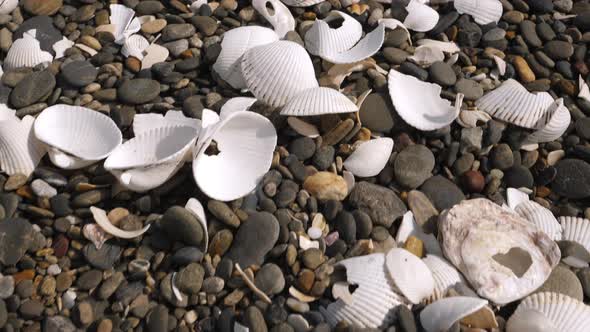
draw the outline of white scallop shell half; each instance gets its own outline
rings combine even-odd
[[[147,47],[144,52],[144,56],[142,60],[142,69],[150,69],[155,63],[165,62],[169,54],[169,50],[163,46],[153,43]]]
[[[56,55],[55,54],[55,59],[59,59],[64,57],[65,55],[65,51],[74,46],[74,42],[65,37],[60,41],[56,42],[52,47]]]
[[[4,0],[0,2],[0,14],[11,14],[18,5],[19,1],[17,0]]]
[[[324,20],[317,19],[305,35],[305,47],[311,54],[320,56],[347,51],[351,48],[361,39],[363,31],[361,24],[354,18],[340,11],[331,11]],[[337,28],[330,28],[329,22],[342,20],[341,25]]]
[[[214,124],[211,129],[207,128],[207,136],[200,138],[199,149],[193,164],[193,174],[196,182],[200,189],[211,198],[223,201],[230,201],[244,196],[251,192],[269,169],[272,163],[273,153],[277,143],[277,134],[274,126],[265,116],[252,112],[236,112]],[[218,155],[207,155],[206,150],[213,140],[217,143]]]
[[[578,97],[584,99],[589,102],[590,102],[590,89],[588,85],[582,77],[583,76],[579,75],[579,81],[578,86],[579,90]]]
[[[379,51],[384,41],[385,33],[385,25],[379,24],[374,30],[369,33],[354,46],[350,49],[342,52],[334,52],[321,55],[323,59],[336,64],[345,64],[360,61],[372,56]]]
[[[207,220],[204,208],[200,201],[195,198],[191,198],[186,202],[185,208],[193,214],[201,224],[204,230],[205,240],[203,244],[200,249],[205,253],[208,251],[209,237],[208,231]]]
[[[128,37],[137,32],[141,29],[141,24],[139,20],[135,17],[135,12],[134,10],[123,5],[115,4],[111,4],[110,7],[111,14],[110,15],[110,23],[115,25],[115,31],[114,35],[116,43],[122,45]]]
[[[515,211],[522,217],[528,220],[549,236],[552,240],[557,241],[561,240],[562,236],[562,228],[558,221],[548,209],[533,201],[527,201],[516,206]]]
[[[369,177],[376,176],[386,165],[389,160],[394,144],[393,139],[386,137],[382,138],[378,138],[361,143],[347,159],[343,163],[344,167],[355,175],[361,177]]]
[[[141,61],[144,57],[144,52],[150,45],[147,39],[140,35],[136,34],[126,39],[121,49],[121,53],[126,57],[132,56]]]
[[[575,217],[563,216],[558,218],[563,230],[563,240],[573,241],[578,243],[585,247],[586,250],[590,251],[590,220],[588,219]]]
[[[289,6],[296,7],[308,7],[322,2],[326,0],[280,0],[284,3]]]
[[[194,127],[186,126],[168,126],[154,128],[137,136],[121,145],[105,160],[104,167],[116,177],[122,185],[130,190],[138,192],[144,192],[162,185],[178,171],[184,162],[184,158],[193,146],[197,137],[197,133]]]
[[[517,206],[522,203],[530,201],[529,200],[529,195],[526,193],[518,189],[514,188],[507,188],[506,193],[506,198],[509,208],[515,211]]]
[[[79,106],[55,105],[45,109],[37,118],[35,122],[35,134],[38,139],[50,147],[49,152],[50,158],[55,165],[65,169],[75,169],[87,166],[109,156],[122,142],[122,133],[111,118],[97,111]]]
[[[390,276],[393,280],[395,285],[407,299],[414,304],[418,304],[424,299],[430,296],[433,292],[435,283],[431,272],[427,265],[419,258],[405,249],[399,248],[393,248],[387,254],[385,260],[385,264],[388,270]]]
[[[507,322],[506,327],[506,332],[560,332],[551,320],[545,316],[542,312],[532,309],[524,309],[514,313]]]
[[[43,145],[38,141],[33,132],[34,117],[26,116],[20,121],[11,110],[5,108],[0,111],[0,165],[2,170],[9,175],[22,174],[28,177],[35,169],[46,152]]]
[[[434,280],[434,288],[433,292],[425,301],[429,303],[444,298],[447,294],[449,290],[457,286],[461,286],[464,288],[469,288],[467,282],[456,268],[450,263],[439,255],[429,254],[421,260],[427,265],[431,272]]]
[[[571,120],[571,115],[568,109],[563,103],[563,99],[559,98],[552,103],[548,108],[546,112],[546,123],[539,123],[536,131],[527,136],[523,143],[524,144],[533,144],[537,143],[550,142],[560,138],[567,129]]]
[[[227,82],[233,87],[237,89],[242,89],[247,86],[242,76],[241,65],[241,60],[246,51],[254,47],[271,43],[279,39],[278,35],[272,30],[264,27],[256,26],[247,26],[229,30],[223,35],[223,39],[221,43],[221,51],[216,61],[213,65],[213,69],[219,74],[221,78]]]
[[[304,48],[296,43],[288,41],[278,41],[273,43],[252,48],[244,54],[241,65],[244,79],[248,88],[256,98],[274,107],[284,106],[289,100],[305,90],[318,86],[312,62]]]
[[[53,56],[48,52],[41,50],[39,41],[35,39],[34,34],[24,33],[22,38],[16,40],[9,49],[4,62],[3,69],[6,70],[23,67],[32,67],[44,63],[53,62]]]
[[[588,326],[590,326],[590,306],[586,305],[582,302],[563,294],[551,292],[543,292],[530,295],[521,302],[513,315],[519,314],[523,311],[534,310],[540,313],[553,323],[558,331],[579,332],[583,332],[588,331]],[[507,323],[510,325],[510,321]]]
[[[499,0],[455,0],[454,5],[455,9],[461,14],[467,14],[473,17],[476,23],[483,25],[494,22],[497,23],[500,19],[502,15],[503,11],[502,5]]]
[[[422,229],[416,222],[413,215],[412,211],[407,211],[404,215],[395,238],[395,240],[398,246],[403,246],[409,236],[414,236],[421,240],[423,243],[427,253],[442,256],[442,250],[438,241],[433,234],[426,234]]]
[[[444,61],[445,56],[442,50],[438,48],[432,46],[426,45],[421,45],[423,46],[418,46],[415,50],[413,55],[408,58],[413,61],[413,62],[423,67],[430,67],[434,62]]]
[[[425,4],[418,0],[410,0],[408,6],[406,6],[406,10],[408,13],[403,23],[407,28],[415,31],[422,32],[426,32],[432,30],[437,24],[439,19],[439,15],[437,11]]]
[[[297,95],[289,100],[284,106],[281,111],[281,115],[290,116],[313,116],[326,114],[350,113],[359,111],[358,107],[347,97],[337,90],[324,87],[315,87],[301,92]]]
[[[436,84],[421,81],[414,77],[397,71],[392,69],[389,74],[388,85],[391,98],[397,112],[408,124],[418,129],[426,131],[438,129],[446,126],[450,124],[456,119],[459,114],[462,101],[462,94],[458,94],[454,106],[447,100],[440,97],[442,87]],[[420,99],[420,103],[415,102]]]
[[[256,98],[246,97],[235,97],[226,101],[224,105],[221,107],[219,117],[221,118],[225,118],[234,113],[246,111],[256,102]]]
[[[166,112],[165,116],[161,114],[152,113],[136,114],[133,121],[133,132],[136,137],[148,131],[159,127],[180,126],[189,126],[194,128],[197,135],[201,127],[201,120],[187,117],[180,111],[171,111]]]
[[[284,4],[278,0],[253,0],[252,5],[274,28],[274,30],[279,37],[282,38],[287,34],[287,32],[295,30],[295,20],[288,8]],[[267,8],[267,3],[269,3],[273,10],[272,15]]]
[[[448,330],[454,323],[467,316],[476,312],[487,305],[488,301],[479,298],[460,296],[455,296],[453,297],[444,298],[430,304],[420,313],[420,321],[427,332],[439,332]]]

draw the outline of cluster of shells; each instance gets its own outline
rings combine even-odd
[[[272,123],[264,116],[248,110],[257,101],[289,117],[288,122],[295,131],[304,136],[317,137],[320,133],[313,123],[297,118],[356,112],[368,92],[353,100],[341,92],[340,83],[355,70],[372,68],[387,75],[369,58],[381,49],[386,29],[404,29],[411,43],[410,30],[424,32],[432,30],[439,20],[438,13],[422,1],[411,0],[405,9],[409,14],[403,22],[383,17],[372,31],[363,36],[362,26],[352,17],[337,11],[315,21],[305,33],[305,47],[284,39],[287,33],[295,29],[295,20],[286,6],[309,6],[319,2],[314,0],[252,0],[252,6],[274,27],[249,26],[232,29],[224,34],[220,54],[213,68],[220,78],[236,90],[248,90],[255,98],[241,97],[230,99],[218,113],[205,109],[201,120],[184,117],[178,110],[164,114],[137,114],[133,123],[134,138],[123,142],[121,132],[109,117],[88,108],[53,104],[36,117],[26,116],[21,119],[6,104],[0,107],[0,165],[5,173],[30,175],[46,153],[55,166],[65,169],[79,169],[104,160],[104,167],[116,177],[123,188],[138,192],[148,191],[165,183],[187,162],[191,162],[195,181],[201,190],[214,200],[229,201],[248,195],[270,168],[277,143],[277,133]],[[588,262],[562,255],[556,241],[575,241],[590,251],[590,221],[564,216],[558,221],[547,209],[529,200],[526,193],[511,188],[508,193],[508,206],[501,207],[485,199],[466,200],[440,215],[437,234],[427,233],[408,212],[395,239],[399,247],[386,252],[343,260],[335,265],[345,273],[331,288],[336,301],[321,310],[331,325],[346,321],[360,327],[384,327],[395,318],[395,308],[427,303],[420,316],[422,326],[429,332],[445,331],[457,322],[476,328],[498,328],[490,304],[501,305],[524,298],[507,324],[507,331],[560,331],[585,331],[590,322],[590,307],[564,295],[552,293],[535,293],[560,261],[576,267],[588,266]],[[523,149],[535,148],[536,144],[554,140],[564,133],[570,122],[570,114],[562,100],[545,93],[531,94],[515,80],[498,81],[506,68],[503,59],[496,58],[497,67],[490,75],[500,87],[488,93],[475,103],[478,110],[464,110],[460,93],[453,104],[440,96],[441,87],[391,69],[388,74],[388,88],[395,110],[410,125],[422,131],[436,130],[457,121],[463,126],[474,126],[477,120],[488,120],[492,117],[531,130]],[[141,25],[154,17],[136,17],[133,10],[122,5],[111,5],[110,25],[98,26],[96,30],[112,33],[124,56],[137,58],[145,69],[166,60],[169,54],[165,48],[137,34]],[[30,30],[12,44],[3,65],[5,69],[42,65],[64,56],[65,49],[76,47],[93,56],[94,50],[67,40],[38,40],[36,30]],[[354,177],[374,177],[384,168],[393,149],[393,140],[385,137],[374,137],[358,145],[343,164],[349,191],[354,184]],[[411,60],[424,67],[441,60],[456,61],[459,48],[452,42],[421,39]],[[503,13],[498,0],[455,0],[456,11],[470,15],[480,24],[497,22]],[[93,207],[92,212],[101,231],[117,237],[131,238],[141,235],[147,228],[134,232],[123,231],[111,225],[104,211]],[[309,53],[334,64],[325,76],[317,81]],[[207,228],[203,208],[198,201],[188,201],[187,206]],[[418,252],[407,250],[408,244],[417,240],[425,247]],[[17,1],[5,1],[0,6],[9,13],[17,5]],[[100,245],[108,235],[94,233],[95,244]],[[590,98],[588,87],[581,83],[581,97]],[[218,154],[206,152],[211,145],[217,146]],[[342,21],[339,27],[330,27],[331,20]],[[349,292],[349,285],[359,286],[353,293]],[[197,0],[192,6],[196,11],[201,2]]]

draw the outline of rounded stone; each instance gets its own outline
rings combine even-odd
[[[271,295],[278,294],[284,289],[285,285],[285,280],[282,272],[279,266],[273,263],[269,263],[264,265],[257,273],[254,280],[254,284],[262,291],[266,294]]]
[[[185,244],[193,246],[199,246],[204,239],[204,231],[202,226],[197,217],[188,210],[179,206],[173,206],[166,211],[161,220],[161,225],[165,232],[170,236],[172,240],[184,242]]]
[[[414,189],[421,185],[424,181],[430,177],[435,164],[435,159],[433,154],[425,145],[410,145],[399,153],[394,162],[394,173],[396,181],[404,187]]]
[[[536,292],[554,292],[563,294],[583,302],[584,295],[582,285],[576,274],[566,267],[562,265],[558,265],[551,273],[546,281]]]
[[[129,104],[141,104],[146,103],[153,100],[160,95],[160,85],[157,81],[149,79],[140,78],[126,81],[118,88],[117,93],[119,99],[123,102]]]
[[[555,166],[557,174],[552,184],[553,191],[562,196],[569,198],[578,199],[590,196],[590,164],[584,161],[576,159],[562,159]]]
[[[430,66],[429,71],[430,77],[433,82],[443,86],[451,86],[455,84],[457,80],[456,75],[454,71],[450,65],[443,61],[439,61],[434,63]]]

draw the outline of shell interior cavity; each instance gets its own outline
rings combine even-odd
[[[295,20],[287,7],[283,3],[278,0],[253,0],[252,5],[274,28],[277,35],[282,38],[290,31],[295,30]],[[272,8],[272,12],[267,8],[268,4]]]

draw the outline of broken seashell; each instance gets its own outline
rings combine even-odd
[[[457,122],[462,126],[466,128],[473,128],[477,127],[477,123],[481,121],[481,122],[486,123],[491,120],[491,116],[487,113],[482,111],[476,110],[471,110],[469,111],[465,110],[461,110],[458,119],[457,117]]]
[[[115,27],[114,35],[116,43],[120,45],[124,44],[125,40],[133,34],[137,32],[141,29],[141,24],[139,20],[135,17],[135,12],[134,10],[123,5],[115,4],[111,4],[110,7],[111,14],[110,15],[110,23],[114,25]]]
[[[563,235],[561,239],[576,242],[582,245],[586,250],[590,251],[590,221],[589,219],[566,216],[558,217],[563,230]]]
[[[83,107],[59,104],[46,108],[37,118],[35,122],[35,134],[38,139],[49,146],[49,157],[56,166],[66,169],[77,169],[87,166],[105,158],[122,142],[122,134],[111,118],[97,111]]]
[[[53,58],[52,54],[41,49],[40,42],[35,37],[37,31],[33,29],[23,34],[23,37],[14,41],[7,54],[4,60],[3,69],[7,70],[24,67],[34,67],[40,64],[45,63],[52,62]]]
[[[257,46],[268,44],[278,41],[279,37],[273,30],[258,26],[247,26],[229,30],[224,34],[221,44],[221,51],[212,68],[218,73],[221,78],[227,82],[233,87],[237,89],[241,89],[246,88],[246,84],[242,75],[241,64],[243,55],[250,49]]]
[[[440,216],[438,228],[444,254],[463,274],[479,295],[485,297],[498,304],[504,304],[521,298],[531,293],[543,284],[560,259],[560,250],[556,243],[547,235],[529,222],[513,212],[506,210],[486,199],[481,198],[462,201]]]
[[[502,59],[499,57],[495,55],[493,55],[493,58],[495,62],[498,69],[499,73],[501,76],[505,75],[506,69],[506,62]]]
[[[439,15],[437,11],[425,4],[418,0],[410,0],[409,4],[405,8],[408,13],[403,23],[407,28],[419,32],[426,32],[432,30],[437,24],[439,19]]]
[[[369,58],[361,61],[356,62],[347,64],[336,64],[332,66],[324,76],[320,78],[320,86],[330,87],[334,89],[340,89],[340,86],[346,77],[347,77],[354,72],[363,71],[370,69],[375,69],[386,76],[387,72],[382,69],[376,64],[375,59]]]
[[[256,98],[244,97],[235,97],[226,101],[224,105],[221,107],[219,117],[221,118],[225,118],[234,113],[239,112],[246,111],[256,102]]]
[[[308,7],[322,2],[326,0],[280,0],[284,3],[289,6],[298,7]]]
[[[317,300],[317,298],[303,293],[295,288],[296,287],[291,286],[289,289],[289,294],[298,300],[302,302],[308,303],[313,302]]]
[[[55,54],[55,59],[59,59],[64,57],[65,55],[65,51],[74,46],[74,42],[65,37],[60,41],[56,42],[52,47],[56,55]]]
[[[116,227],[109,221],[106,211],[103,210],[94,206],[90,206],[90,210],[96,223],[106,232],[118,238],[131,239],[142,235],[149,229],[151,225],[149,224],[145,226],[142,229],[133,231],[126,231]]]
[[[560,149],[561,150],[555,150],[548,153],[547,158],[547,164],[550,166],[555,166],[555,165],[557,162],[565,157],[565,151]]]
[[[295,20],[287,7],[282,3],[278,0],[253,0],[252,5],[274,28],[275,33],[281,38],[284,38],[287,32],[295,30]],[[272,15],[269,11],[267,7],[269,4],[273,11]]]
[[[142,60],[144,57],[144,52],[150,45],[147,39],[140,35],[135,34],[131,36],[125,40],[123,47],[121,49],[121,54],[127,57],[133,56],[139,60]]]
[[[222,119],[217,123],[213,125],[211,129],[207,128],[207,136],[200,139],[197,155],[193,163],[193,174],[196,182],[200,189],[211,198],[223,201],[230,201],[244,196],[254,189],[262,177],[269,169],[272,163],[273,153],[277,143],[277,135],[274,125],[265,117],[253,112],[236,112]],[[206,151],[212,141],[216,142],[218,151],[217,155],[211,155]]]
[[[342,176],[344,179],[346,183],[348,191],[347,190],[348,195],[353,189],[355,185],[355,178],[353,174],[351,172],[347,171],[343,171],[343,175]]]
[[[307,137],[314,138],[320,136],[318,128],[314,125],[304,121],[297,117],[292,117],[292,116],[287,118],[287,122],[292,129],[300,135]]]
[[[460,49],[456,43],[452,42],[445,42],[436,40],[428,39],[422,39],[417,41],[418,46],[427,46],[436,48],[441,50],[442,52],[452,54],[460,52]]]
[[[542,321],[549,320],[555,328],[554,331],[582,332],[587,331],[590,324],[590,306],[586,305],[582,302],[563,294],[551,292],[543,292],[530,295],[521,302],[513,315],[517,321],[525,318],[519,316],[524,312],[529,312],[525,317],[531,318],[531,310],[536,311],[547,319]],[[516,322],[511,322],[512,317],[508,320],[507,332],[520,332],[525,330],[515,330],[513,324]],[[540,317],[537,313],[532,317]]]
[[[389,160],[394,144],[393,139],[386,137],[382,138],[379,138],[361,143],[349,157],[343,163],[344,167],[355,175],[361,177],[370,177],[375,176],[381,172]]]
[[[75,47],[76,47],[83,51],[87,53],[88,53],[91,57],[99,53],[95,50],[83,44],[77,43],[76,42]]]
[[[14,10],[18,6],[19,2],[18,0],[4,0],[0,2],[0,14],[6,15],[11,14]]]
[[[406,75],[393,69],[389,73],[388,85],[390,95],[396,110],[401,117],[409,124],[418,129],[426,131],[438,129],[448,125],[454,121],[459,114],[463,95],[458,93],[454,108],[449,101],[441,98],[440,94],[442,90],[441,86],[431,83],[421,81],[410,75]],[[421,102],[417,104],[415,100],[420,100]]]
[[[559,331],[555,326],[552,321],[548,318],[541,312],[537,310],[531,309],[524,309],[516,312],[511,316],[507,322],[506,327],[506,332],[557,332]]]
[[[466,281],[457,269],[450,263],[439,255],[429,254],[421,260],[427,265],[431,272],[434,282],[434,288],[432,293],[425,301],[426,303],[430,303],[445,297],[450,289],[454,288],[459,285],[463,285],[465,288],[469,288]]]
[[[299,243],[299,248],[303,250],[312,249],[312,248],[319,249],[319,242],[317,241],[311,240],[304,236],[299,236],[299,240],[298,245]]]
[[[469,327],[475,329],[494,329],[498,328],[498,323],[496,320],[495,315],[491,308],[486,305],[477,311],[473,313],[468,315],[461,319],[461,324]]]
[[[169,50],[163,46],[153,43],[147,47],[144,52],[144,56],[142,60],[142,70],[146,69],[150,69],[155,63],[165,62],[169,55]]]
[[[303,47],[293,42],[287,41],[278,41],[273,43],[254,47],[244,54],[241,65],[244,79],[248,88],[256,98],[273,107],[279,107],[285,105],[289,100],[305,90],[318,86],[312,62],[308,54]]]
[[[349,290],[349,286],[351,286],[346,282],[336,282],[332,287],[332,295],[336,300],[340,299],[341,300],[347,305],[352,305],[353,301],[352,295]]]
[[[93,243],[96,249],[100,250],[105,242],[114,237],[108,233],[101,227],[95,223],[91,223],[85,225],[82,230],[84,237]]]
[[[348,50],[338,53],[334,52],[321,55],[322,58],[332,63],[339,64],[352,63],[360,61],[372,56],[380,50],[383,43],[385,35],[385,27],[383,24],[379,24],[374,30],[369,33],[352,48]]]
[[[201,126],[201,120],[187,117],[180,111],[171,111],[166,112],[165,116],[161,114],[152,113],[138,114],[135,115],[133,121],[133,132],[136,137],[148,131],[161,127],[180,126],[188,126],[194,128],[197,135]]]
[[[520,204],[529,201],[529,197],[528,194],[518,189],[514,188],[508,188],[506,191],[506,198],[509,208],[513,210],[514,211],[516,211],[516,207]]]
[[[443,61],[445,57],[443,51],[438,48],[427,45],[421,45],[423,46],[418,46],[415,50],[413,55],[408,58],[417,64],[423,67],[430,67],[433,63]]]
[[[530,144],[548,142],[555,140],[561,137],[568,127],[571,120],[571,116],[569,110],[564,106],[562,97],[552,103],[548,108],[545,113],[543,122],[540,122],[537,127],[538,130],[527,136],[523,143],[524,144]]]
[[[193,126],[175,126],[158,127],[144,132],[116,148],[104,163],[104,167],[116,177],[127,189],[139,192],[144,192],[160,186],[176,173],[184,162],[184,158],[194,145],[197,137],[197,132]]]
[[[562,230],[561,226],[553,215],[550,210],[533,201],[527,201],[516,205],[515,212],[525,219],[536,225],[538,229],[539,229],[549,236],[552,240],[557,241],[561,240],[562,236]]]
[[[336,53],[340,53],[350,49],[361,39],[363,31],[361,24],[352,17],[340,11],[331,11],[323,20],[317,19],[305,35],[305,48],[312,54],[322,57],[329,54]],[[331,22],[337,22],[341,25],[336,28],[329,27]]]
[[[27,177],[31,175],[39,163],[46,152],[46,150],[42,144],[35,136],[33,132],[33,124],[35,120],[32,116],[26,116],[21,120],[16,117],[14,111],[10,109],[1,103],[0,114],[0,161],[1,169],[10,176],[17,174],[22,174]]]
[[[481,25],[485,25],[493,22],[496,23],[500,20],[503,12],[502,3],[498,0],[454,0],[454,8],[461,14],[467,14],[473,17],[475,22]]]
[[[201,224],[205,237],[204,235],[205,240],[202,247],[200,248],[205,254],[208,250],[209,238],[208,231],[207,220],[204,208],[200,201],[195,198],[190,198],[185,205],[185,209],[192,213]]]
[[[393,248],[387,254],[385,260],[385,264],[388,270],[389,274],[397,288],[410,302],[417,304],[432,294],[434,290],[434,280],[431,272],[427,265],[418,257],[404,249],[398,248]]]
[[[426,249],[427,253],[442,256],[442,250],[436,237],[432,234],[426,234],[418,224],[417,224],[411,211],[409,211],[404,214],[395,239],[398,246],[403,246],[406,241],[410,236],[414,236],[422,241]]]
[[[583,76],[579,75],[578,89],[579,89],[578,97],[590,102],[590,89],[588,85],[582,77]]]
[[[176,276],[177,272],[173,272],[172,277],[171,275],[171,280],[170,284],[171,284],[172,291],[176,299],[181,302],[183,299],[182,293],[180,291],[177,287],[176,284]]]
[[[289,100],[284,106],[281,111],[281,115],[292,116],[313,116],[327,114],[347,113],[358,112],[359,110],[357,106],[347,97],[338,91],[330,88],[322,87],[315,87],[301,92],[297,95]]]
[[[100,25],[95,28],[95,32],[97,33],[102,32],[108,33],[114,36],[115,36],[117,28],[115,24],[106,24],[104,25]]]
[[[428,305],[420,314],[420,321],[424,329],[428,332],[434,332],[447,331],[454,323],[486,306],[488,301],[478,298],[459,296],[457,296],[441,299]]]

